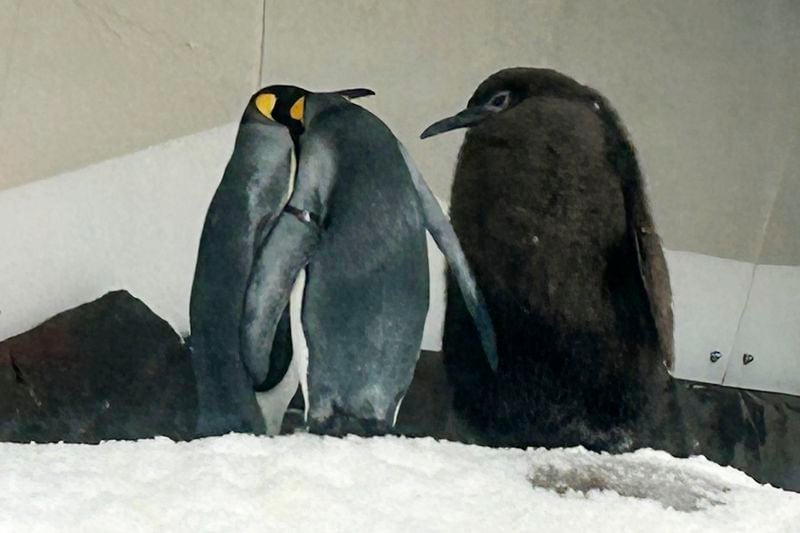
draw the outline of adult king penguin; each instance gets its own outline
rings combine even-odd
[[[231,159],[209,208],[201,239],[190,307],[192,353],[199,385],[199,435],[211,435],[232,431],[262,432],[266,429],[253,390],[267,391],[294,375],[303,389],[310,430],[317,432],[374,434],[389,431],[410,381],[419,352],[428,302],[428,270],[425,228],[429,230],[448,259],[465,299],[465,307],[473,314],[489,366],[496,365],[494,333],[484,305],[452,227],[419,173],[391,131],[375,116],[349,100],[374,93],[366,88],[330,93],[313,93],[293,86],[270,86],[254,94],[244,113]],[[295,392],[296,381],[287,390]]]
[[[598,92],[550,69],[513,68],[499,71],[480,84],[464,110],[425,129],[422,139],[458,128],[469,128],[460,151],[452,188],[451,220],[486,300],[497,333],[498,369],[495,376],[476,348],[476,332],[466,317],[457,284],[449,277],[443,346],[446,371],[454,391],[454,409],[472,432],[469,438],[491,444],[519,446],[584,446],[596,450],[622,450],[651,445],[683,455],[685,449],[668,369],[672,363],[673,329],[670,283],[659,237],[655,231],[635,153],[614,110]]]

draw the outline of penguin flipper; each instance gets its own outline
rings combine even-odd
[[[667,264],[664,255],[660,237],[655,231],[653,224],[645,205],[645,221],[641,220],[628,230],[633,234],[637,254],[638,268],[648,301],[660,347],[668,369],[672,370],[674,361],[674,347],[673,318],[671,288]]]
[[[266,240],[257,251],[245,294],[243,313],[240,332],[241,350],[243,363],[254,385],[263,384],[270,371],[270,356],[278,324],[289,302],[291,293],[300,272],[306,265],[319,240],[319,230],[315,226],[305,223],[288,213],[282,213]]]
[[[487,307],[453,227],[405,148],[399,141],[399,149],[408,168],[412,181],[417,193],[427,229],[440,249],[444,254],[458,284],[465,301],[466,306],[476,325],[486,357],[492,370],[497,371],[498,360],[495,333]]]
[[[644,182],[635,151],[622,126],[619,118],[607,103],[603,107],[605,115],[605,121],[610,133],[610,159],[615,169],[622,179],[627,232],[636,253],[637,267],[644,291],[657,337],[657,341],[666,365],[669,370],[673,369],[674,359],[674,324],[671,287],[667,265],[664,255],[661,240],[656,231],[645,189]]]
[[[250,385],[250,378],[242,364],[240,346],[241,315],[246,286],[251,271],[256,244],[279,215],[291,191],[294,168],[293,142],[289,132],[283,126],[255,123],[242,123],[237,134],[233,152],[206,212],[196,260],[189,305],[191,355],[198,396],[197,436],[221,435],[231,431],[264,433],[264,423]]]
[[[294,349],[291,336],[290,319],[290,310],[288,305],[277,325],[270,353],[270,361],[268,373],[264,381],[255,387],[256,392],[263,393],[271,390],[279,385],[289,371],[291,365],[293,349]]]

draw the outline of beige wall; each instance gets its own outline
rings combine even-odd
[[[162,0],[0,1],[0,188],[27,182],[236,119],[247,96],[260,83],[290,82],[321,89],[366,85],[379,93],[367,105],[378,112],[408,145],[438,195],[447,197],[460,134],[451,134],[422,142],[416,137],[427,124],[462,107],[476,85],[488,74],[507,65],[531,65],[555,67],[604,92],[619,110],[639,150],[652,195],[656,218],[668,247],[743,260],[800,265],[800,195],[797,88],[800,84],[800,3],[795,1],[699,0],[577,0],[515,1],[349,0],[341,2],[273,0]]]
[[[789,160],[800,163],[796,152],[800,114],[795,89],[800,83],[797,57],[800,52],[800,4],[792,0],[759,2],[741,1],[683,0],[651,3],[634,2],[571,3],[558,29],[569,44],[563,44],[553,61],[605,92],[618,108],[637,145],[653,198],[657,219],[668,247],[748,261],[757,260],[765,226]],[[800,234],[785,249],[784,258],[800,265]],[[621,7],[603,11],[600,5]],[[800,180],[796,172],[789,179]]]
[[[608,95],[626,123],[639,150],[652,195],[656,218],[668,247],[749,261],[758,259],[764,229],[782,179],[788,184],[799,179],[797,141],[800,113],[796,98],[800,75],[797,66],[800,53],[800,4],[791,0],[766,2],[677,0],[669,1],[614,0],[512,1],[461,0],[457,2],[405,1],[401,2],[351,1],[344,10],[335,2],[291,3],[269,0],[266,16],[267,36],[262,83],[288,80],[316,88],[367,84],[379,93],[371,104],[409,146],[437,193],[447,198],[460,133],[421,142],[416,137],[429,122],[459,109],[485,75],[505,66],[527,65],[556,67]],[[783,239],[771,259],[800,265],[800,237]],[[800,204],[800,195],[786,202]]]
[[[800,265],[800,258],[798,254],[798,246],[800,246],[800,140],[798,136],[800,132],[800,123],[798,121],[794,135],[794,151],[785,158],[782,186],[779,191],[767,225],[759,262],[764,264],[781,265]]]
[[[262,0],[64,0],[0,0],[0,188],[5,188],[116,156],[174,137],[201,130],[238,118],[244,101],[258,84],[262,35]]]

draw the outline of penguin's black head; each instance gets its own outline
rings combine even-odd
[[[262,89],[252,96],[243,116],[242,123],[253,122],[263,122],[267,121],[276,122],[286,127],[295,141],[305,130],[304,114],[305,110],[305,99],[312,92],[299,87],[287,85],[272,85]],[[351,99],[358,98],[364,96],[374,95],[374,91],[359,88],[336,91],[328,94],[335,94]]]
[[[257,122],[269,121],[276,122],[286,127],[294,139],[298,137],[304,132],[304,122],[305,98],[310,92],[300,87],[284,85],[273,85],[262,89],[253,95],[248,105],[242,122],[259,121]]]
[[[515,107],[529,98],[541,96],[580,97],[586,95],[589,89],[581,85],[571,78],[549,69],[525,68],[520,67],[501,70],[488,78],[480,84],[468,102],[467,108],[455,115],[436,122],[427,128],[421,135],[422,139],[455,129],[475,126],[501,113],[512,112]]]

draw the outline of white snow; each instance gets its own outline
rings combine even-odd
[[[714,464],[702,458],[676,459],[664,453],[648,450],[617,456],[595,454],[579,448],[554,450],[491,449],[426,439],[382,438],[335,438],[298,435],[268,438],[240,435],[227,436],[177,444],[165,438],[135,442],[107,442],[98,446],[58,444],[50,445],[0,444],[0,531],[489,531],[593,531],[597,532],[658,531],[797,531],[800,526],[800,495],[757,484],[741,472]]]

